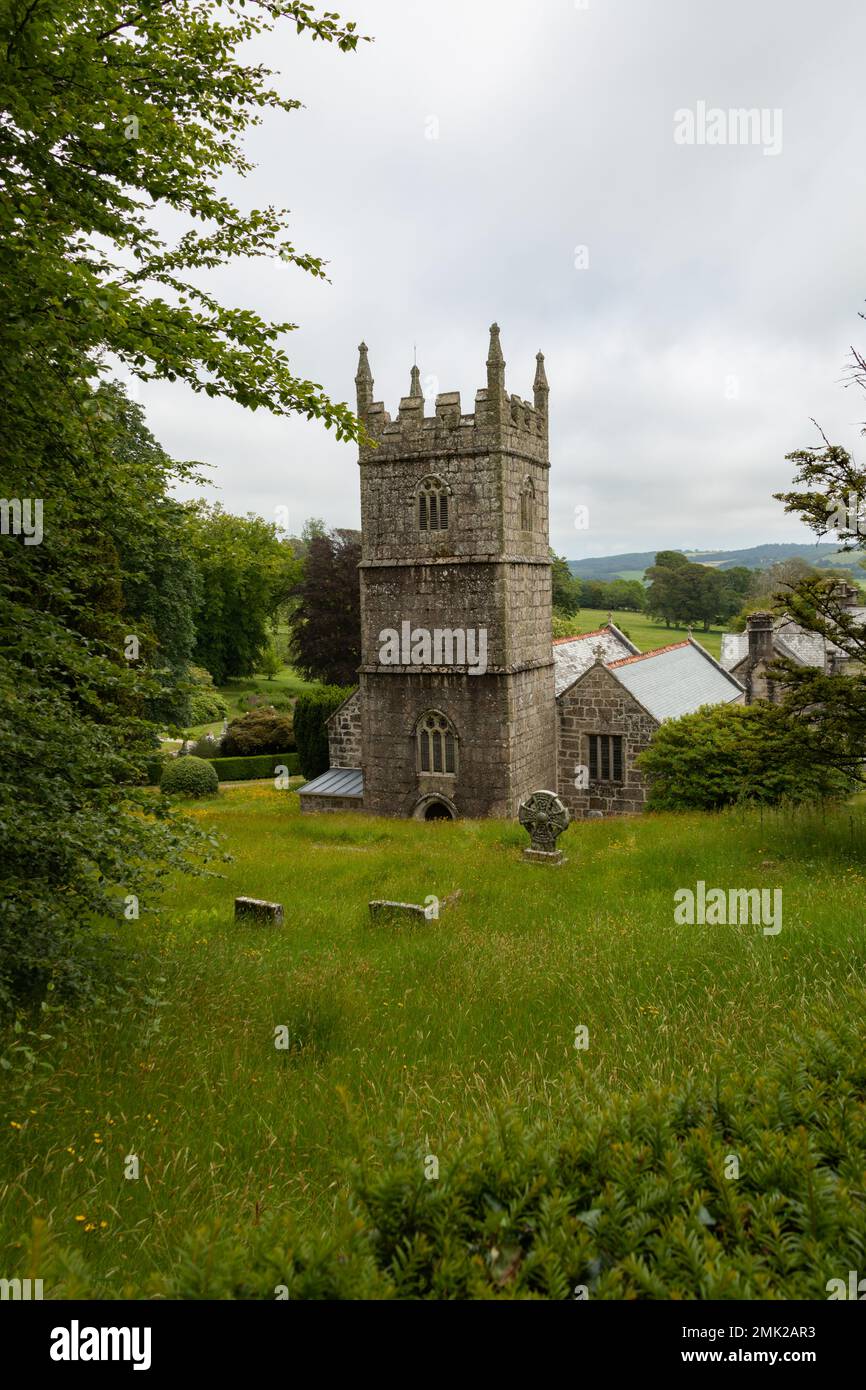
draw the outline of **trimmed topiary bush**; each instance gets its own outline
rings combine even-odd
[[[327,770],[329,766],[327,719],[353,692],[355,687],[324,686],[310,693],[301,694],[297,700],[294,713],[294,731],[301,773],[310,781]]]
[[[145,765],[145,781],[147,786],[159,786],[163,768],[165,764],[167,755],[160,750],[147,758]]]
[[[251,710],[242,716],[231,721],[222,740],[221,753],[229,757],[247,756],[293,750],[295,746],[295,738],[291,714],[279,714],[272,708]]]
[[[217,773],[211,763],[191,755],[174,758],[165,764],[160,782],[160,788],[166,794],[179,793],[197,797],[213,795],[218,792],[219,780]]]

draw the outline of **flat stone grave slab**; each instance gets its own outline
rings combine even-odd
[[[236,897],[235,902],[235,922],[247,921],[256,924],[269,925],[283,925],[283,904],[247,897]]]
[[[383,924],[390,922],[409,922],[422,923],[430,920],[426,907],[421,905],[385,900],[373,900],[368,903],[371,918],[373,922]]]

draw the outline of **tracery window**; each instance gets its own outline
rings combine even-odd
[[[455,774],[457,769],[457,737],[453,726],[446,716],[437,711],[430,711],[421,716],[416,726],[416,738],[418,754],[418,770],[427,773],[436,773]]]

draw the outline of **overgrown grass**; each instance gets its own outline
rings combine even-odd
[[[151,1277],[171,1269],[191,1229],[217,1220],[242,1229],[284,1212],[309,1232],[331,1228],[345,1193],[345,1161],[354,1153],[374,1172],[392,1131],[442,1162],[504,1100],[532,1120],[561,1119],[570,1085],[614,1093],[765,1068],[792,1032],[807,1037],[816,1017],[848,987],[866,982],[866,936],[862,924],[866,859],[863,807],[793,817],[783,813],[669,816],[575,824],[561,842],[569,861],[557,870],[522,863],[523,830],[502,822],[423,823],[344,816],[300,817],[297,796],[263,783],[231,786],[189,813],[221,833],[231,858],[219,878],[173,881],[160,920],[147,909],[123,930],[138,959],[137,988],[85,1016],[48,1017],[4,1038],[4,1102],[0,1141],[0,1241],[4,1274],[21,1267],[34,1226],[62,1250],[71,1279],[83,1260],[97,1297],[147,1293]],[[756,926],[676,926],[672,894],[700,879],[710,886],[783,888],[783,930],[773,938]],[[462,895],[426,926],[372,927],[366,906],[374,896],[420,902]],[[232,904],[237,893],[282,901],[286,919],[281,930],[234,925]],[[123,1177],[128,1155],[140,1159],[140,1179]],[[276,1026],[288,1026],[289,1049],[273,1046]],[[579,1024],[590,1029],[587,1051],[573,1047]]]

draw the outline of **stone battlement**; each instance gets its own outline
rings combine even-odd
[[[487,386],[476,391],[474,413],[463,413],[459,391],[437,394],[433,414],[426,414],[418,366],[412,366],[410,393],[401,399],[396,420],[386,410],[383,402],[373,400],[373,382],[364,342],[360,345],[358,371],[356,375],[357,413],[377,447],[364,446],[360,451],[360,461],[441,452],[467,454],[496,448],[526,454],[543,462],[547,459],[548,427],[548,389],[542,353],[538,352],[532,402],[505,392],[504,366],[497,324],[490,329],[490,348],[487,363]]]

